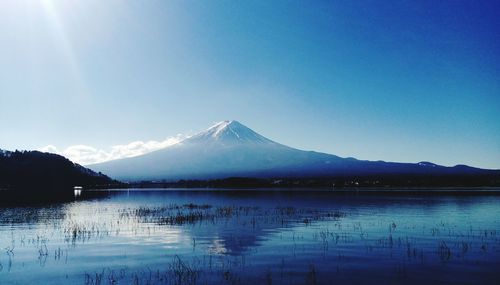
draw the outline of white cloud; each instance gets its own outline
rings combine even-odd
[[[103,162],[118,159],[137,156],[161,149],[168,147],[179,142],[186,137],[182,135],[176,135],[178,136],[168,138],[162,141],[156,141],[152,140],[147,142],[139,141],[132,142],[128,144],[111,146],[108,150],[98,149],[90,146],[82,145],[78,145],[70,146],[60,151],[55,145],[50,145],[40,148],[39,151],[54,153],[62,155],[75,162],[84,165],[86,165]]]

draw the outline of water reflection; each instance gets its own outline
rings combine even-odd
[[[500,198],[495,196],[480,197],[430,196],[348,196],[329,193],[197,192],[126,191],[94,192],[83,191],[76,201],[24,207],[0,207],[0,247],[8,253],[0,255],[0,284],[15,282],[26,284],[50,280],[52,284],[83,283],[95,283],[98,274],[106,274],[106,278],[122,276],[115,284],[129,284],[136,279],[145,284],[173,284],[175,280],[161,276],[182,276],[191,281],[194,277],[201,283],[263,283],[272,279],[272,283],[302,284],[309,279],[319,282],[400,283],[414,284],[443,282],[466,283],[479,280],[484,284],[493,284],[499,277],[496,269],[500,264],[500,222],[497,218],[500,213]],[[148,270],[158,270],[158,277],[151,279]]]

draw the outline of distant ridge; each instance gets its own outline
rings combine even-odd
[[[62,156],[54,154],[35,151],[12,151],[0,150],[0,189],[22,191],[46,193],[63,191],[72,193],[73,186],[93,187],[104,186],[118,183],[105,175],[93,171],[80,165],[74,163]]]
[[[252,177],[257,178],[286,177],[369,177],[375,181],[377,177],[388,176],[416,176],[450,176],[499,175],[500,171],[480,169],[462,165],[458,165],[454,167],[445,167],[428,162],[412,163],[398,163],[379,161],[365,161],[352,158],[342,158],[335,155],[311,151],[298,150],[275,142],[259,134],[237,121],[231,120],[218,123],[204,131],[166,148],[140,156],[105,162],[88,166],[93,170],[100,171],[118,179],[126,181],[155,180],[165,180],[170,181],[196,179],[215,179],[233,177]]]

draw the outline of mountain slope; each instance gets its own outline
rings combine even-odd
[[[106,176],[74,163],[67,159],[59,155],[34,151],[17,151],[13,152],[0,150],[0,189],[21,189],[25,191],[32,191],[47,192],[63,190],[72,190],[72,186],[77,186],[91,187],[116,183],[116,182]]]
[[[264,137],[236,121],[223,121],[205,131],[195,135],[167,148],[136,157],[106,162],[89,166],[94,170],[103,172],[115,178],[129,181],[146,180],[212,179],[238,176],[245,177],[279,177],[338,176],[397,175],[468,175],[490,173],[490,171],[465,166],[445,167],[426,162],[414,164],[408,163],[395,163],[379,161],[363,161],[351,158],[342,158],[334,155],[310,151],[299,150],[275,142]]]

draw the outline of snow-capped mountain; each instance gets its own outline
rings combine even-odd
[[[189,143],[198,142],[206,142],[222,144],[226,144],[226,145],[238,143],[263,144],[276,144],[276,143],[262,136],[245,126],[238,122],[239,121],[222,121],[211,127],[207,130],[203,132],[197,134],[184,141]]]
[[[295,149],[275,142],[255,132],[237,121],[223,121],[207,129],[178,143],[163,149],[140,156],[105,162],[88,166],[93,170],[102,172],[114,178],[127,181],[146,180],[164,180],[224,178],[237,176],[244,177],[293,177],[316,176],[361,175],[395,174],[470,173],[483,170],[464,166],[445,167],[426,162],[414,164],[408,163],[395,163],[379,161],[364,161],[351,158],[343,158],[330,154]]]

